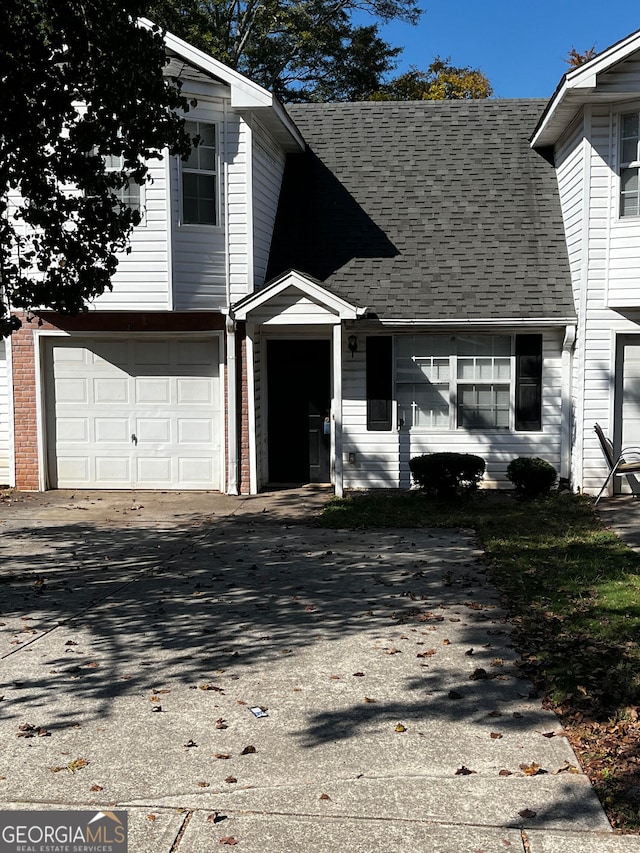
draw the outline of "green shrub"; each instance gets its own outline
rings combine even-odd
[[[484,474],[485,468],[485,460],[473,454],[451,453],[443,452],[424,455],[412,458],[409,463],[411,473],[416,484],[424,491],[440,496],[462,495],[475,491]]]
[[[530,498],[535,498],[549,493],[556,482],[557,476],[556,469],[548,462],[538,457],[520,457],[511,461],[507,468],[507,477],[514,485],[518,494]]]

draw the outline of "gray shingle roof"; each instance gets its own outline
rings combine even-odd
[[[339,295],[376,313],[381,319],[412,318],[436,320],[522,318],[567,318],[575,315],[557,186],[553,167],[529,148],[528,139],[546,102],[526,100],[399,102],[293,105],[287,108],[308,143],[309,152],[288,159],[270,261],[269,278],[291,267],[314,276]]]

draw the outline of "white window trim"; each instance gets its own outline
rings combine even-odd
[[[138,185],[140,197],[138,210],[141,216],[141,219],[136,228],[141,227],[146,227],[147,223],[146,196],[146,182],[142,184],[135,184]],[[121,171],[120,169],[106,167],[106,172]],[[114,189],[113,193],[118,193]]]
[[[629,168],[638,170],[638,179],[640,184],[640,139],[639,144],[638,159],[628,162],[623,162],[622,157],[622,138],[623,120],[624,116],[629,115],[638,114],[640,124],[640,104],[635,103],[631,104],[626,104],[620,107],[617,113],[617,130],[615,142],[615,149],[617,153],[616,188],[617,186],[616,201],[617,206],[616,215],[616,219],[619,224],[630,223],[636,223],[640,216],[640,211],[636,214],[628,214],[624,215],[622,212],[622,170]]]
[[[178,166],[178,177],[179,227],[190,231],[210,233],[214,231],[221,231],[223,226],[222,195],[221,191],[222,161],[220,153],[221,125],[219,121],[186,117],[186,121],[198,125],[206,125],[214,127],[215,131],[216,151],[215,150],[216,171],[212,173],[203,169],[201,174],[214,174],[215,184],[216,224],[202,223],[184,223],[183,196],[183,182],[184,162],[181,157],[176,158]],[[200,170],[187,169],[188,173],[198,174]]]

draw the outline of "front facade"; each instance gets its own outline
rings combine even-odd
[[[424,452],[453,451],[477,453],[487,461],[486,486],[506,486],[506,466],[517,456],[542,456],[574,487],[596,493],[607,473],[592,427],[597,420],[618,446],[640,443],[640,34],[635,34],[566,76],[550,103],[525,101],[323,104],[282,107],[263,89],[168,34],[169,72],[182,75],[185,92],[198,100],[187,118],[203,141],[186,162],[167,157],[154,167],[153,180],[133,200],[145,213],[109,291],[83,316],[68,319],[45,311],[6,341],[0,355],[0,481],[22,488],[208,489],[247,494],[275,484],[332,482],[338,495],[346,488],[410,487],[409,459]]]

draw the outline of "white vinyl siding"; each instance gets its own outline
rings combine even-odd
[[[256,123],[253,139],[253,229],[254,289],[259,289],[264,283],[283,174],[285,159],[282,152],[267,133]]]
[[[250,151],[251,131],[244,119],[229,113],[226,122],[227,138],[225,147],[227,162],[227,228],[229,292],[232,304],[248,294],[252,277],[252,248],[249,237],[251,213],[250,209],[251,183],[250,169],[251,165]]]
[[[173,285],[173,309],[178,310],[218,310],[226,304],[226,242],[225,231],[227,221],[225,211],[227,195],[224,177],[226,173],[228,156],[234,156],[228,149],[230,131],[225,120],[225,110],[223,101],[210,101],[198,95],[198,105],[188,113],[188,120],[216,127],[220,175],[218,188],[219,216],[216,226],[199,224],[182,223],[181,164],[177,157],[172,157],[170,162],[171,222],[172,232],[171,237],[173,261],[172,277]],[[238,122],[234,117],[230,117],[230,122]]]
[[[95,300],[94,307],[99,310],[134,310],[142,308],[149,310],[167,310],[169,306],[169,288],[168,213],[165,162],[151,160],[149,174],[152,180],[145,185],[143,196],[144,204],[142,224],[134,228],[131,238],[131,253],[120,253],[118,269],[112,280],[113,288]]]
[[[477,454],[486,460],[487,467],[484,483],[487,487],[509,487],[505,471],[509,462],[519,456],[539,456],[547,460],[559,471],[561,458],[561,415],[562,381],[561,348],[564,329],[543,331],[542,431],[517,431],[509,429],[477,430],[449,428],[379,431],[368,431],[365,365],[366,354],[364,345],[352,357],[347,348],[345,335],[343,349],[346,353],[343,360],[343,456],[345,488],[408,488],[411,484],[408,463],[413,456],[434,452],[460,452]],[[394,334],[396,344],[402,333],[389,330],[386,334]],[[355,453],[355,463],[349,463],[349,453]],[[359,333],[359,341],[364,341],[365,333]]]

